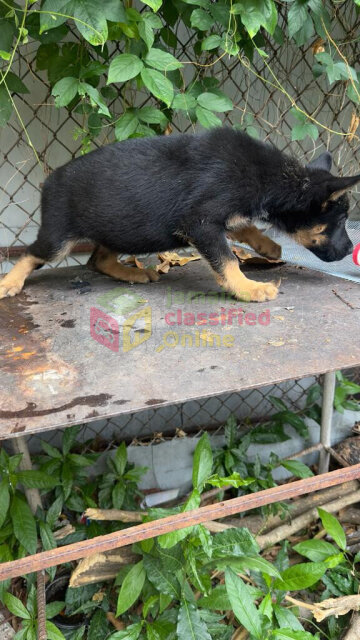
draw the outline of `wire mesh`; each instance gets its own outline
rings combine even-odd
[[[255,56],[251,66],[245,58],[223,57],[205,72],[218,79],[220,88],[233,100],[235,110],[223,116],[225,124],[256,127],[260,138],[271,141],[287,152],[295,153],[300,159],[310,159],[320,148],[325,147],[332,151],[337,171],[342,174],[356,173],[360,159],[360,144],[328,131],[335,128],[340,134],[348,131],[354,107],[347,94],[348,83],[340,81],[329,87],[325,76],[313,77],[314,43],[299,48],[289,41],[282,45],[264,35],[267,59]],[[0,272],[6,272],[14,261],[14,249],[25,246],[34,240],[40,223],[40,198],[41,186],[47,174],[81,152],[81,140],[77,134],[84,124],[83,116],[54,106],[49,84],[43,71],[39,71],[36,64],[37,43],[31,41],[21,48],[13,69],[29,88],[30,93],[15,95],[15,101],[25,126],[41,160],[40,166],[27,142],[25,133],[15,115],[0,133]],[[290,408],[303,406],[307,390],[314,380],[309,378],[260,389],[145,411],[84,425],[80,435],[82,443],[100,436],[107,441],[140,438],[153,438],[153,434],[175,434],[177,430],[195,432],[205,427],[215,430],[232,414],[240,420],[260,420],[274,411],[268,396],[273,395],[286,399]],[[353,2],[345,1],[337,11],[336,41],[352,66],[360,59],[360,41],[355,36],[360,24],[360,17]],[[316,142],[309,139],[292,143],[291,130],[295,120],[290,110],[294,103],[326,125]],[[173,51],[179,60],[188,63],[200,58],[193,49],[197,39],[196,33],[178,22],[172,29],[177,41]],[[173,123],[174,132],[192,130],[192,123],[180,114]],[[93,144],[98,146],[113,141],[113,131],[105,126]],[[140,92],[136,96],[137,105],[152,104],[154,99]],[[47,439],[57,445],[62,433],[56,430],[47,434]],[[116,117],[121,114],[121,102],[117,98],[110,106]],[[193,66],[185,65],[185,85],[192,81]],[[75,264],[86,260],[86,256],[73,255],[64,264]],[[214,60],[212,52],[203,52],[201,62],[210,63]],[[357,217],[356,206],[360,194],[354,193],[351,216]],[[30,447],[35,450],[39,448],[39,435],[30,438]],[[278,79],[291,100],[277,87],[274,77]],[[197,68],[198,77],[205,73],[202,68]],[[77,39],[77,34],[73,31],[70,39]],[[112,55],[121,50],[117,44]],[[280,25],[284,25],[284,7]]]

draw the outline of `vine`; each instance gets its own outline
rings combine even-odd
[[[82,115],[83,124],[73,135],[82,137],[82,152],[90,150],[103,131],[112,132],[117,140],[167,133],[179,122],[210,128],[222,124],[221,114],[252,135],[257,135],[253,113],[234,104],[226,89],[220,89],[218,77],[224,65],[229,69],[237,60],[249,73],[284,97],[294,118],[291,135],[293,140],[317,139],[321,130],[359,143],[360,74],[355,52],[360,37],[354,37],[360,24],[360,0],[346,0],[342,3],[318,0],[286,0],[286,4],[271,0],[219,0],[145,0],[133,6],[130,0],[49,0],[24,0],[23,8],[11,0],[0,0],[0,126],[5,126],[14,111],[39,162],[36,150],[21,118],[13,96],[29,90],[12,70],[15,61],[29,41],[36,44],[36,71],[46,74],[56,106]],[[325,94],[339,88],[353,106],[350,125],[337,128],[321,121],[314,110],[303,107],[285,80],[281,79],[267,59],[274,44],[279,47],[279,56],[290,47],[305,56],[312,50],[314,82],[320,82]],[[351,22],[346,29],[346,40],[336,39],[346,10],[351,13]],[[179,44],[179,34],[188,34],[190,43],[185,52]],[[235,117],[239,109],[243,112],[240,121]],[[184,51],[190,59],[183,61]]]

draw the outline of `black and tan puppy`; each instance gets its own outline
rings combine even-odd
[[[352,245],[345,228],[349,204],[345,191],[360,180],[360,175],[340,178],[330,175],[331,157],[327,152],[305,167],[272,146],[255,140],[243,133],[222,127],[200,135],[184,135],[130,140],[107,146],[72,161],[52,173],[45,182],[42,194],[42,221],[37,240],[29,247],[28,252],[0,282],[0,299],[20,292],[28,275],[36,268],[47,262],[66,256],[79,239],[89,239],[98,245],[94,260],[97,269],[117,279],[132,282],[145,282],[158,278],[154,271],[127,267],[116,262],[118,253],[134,254],[170,250],[190,245],[196,247],[210,265],[218,283],[238,299],[261,301],[275,298],[278,290],[275,284],[248,280],[242,272],[225,236],[249,243],[257,252],[276,259],[281,253],[281,247],[260,233],[253,222],[265,220],[285,232],[325,261],[339,260],[351,252]]]

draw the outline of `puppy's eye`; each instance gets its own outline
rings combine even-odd
[[[314,227],[313,228],[313,233],[318,234],[322,233],[326,228],[328,226],[325,224],[321,224],[323,225],[317,225]]]

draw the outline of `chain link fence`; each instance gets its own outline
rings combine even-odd
[[[251,66],[246,59],[223,57],[206,70],[206,75],[212,75],[219,80],[219,87],[233,100],[234,110],[223,117],[225,123],[253,130],[262,139],[271,141],[289,153],[295,153],[300,160],[307,161],[326,147],[333,153],[337,172],[346,175],[359,172],[360,146],[356,139],[352,141],[339,134],[348,132],[354,108],[347,95],[348,82],[340,81],[329,87],[325,76],[313,77],[316,47],[321,45],[315,38],[311,46],[297,47],[289,41],[280,45],[265,35],[267,58],[256,57]],[[46,174],[81,153],[81,131],[84,127],[84,116],[55,108],[45,74],[36,67],[37,43],[30,41],[27,46],[22,46],[13,68],[29,89],[29,94],[17,94],[14,98],[26,131],[15,115],[0,133],[0,273],[8,271],[21,249],[35,239],[40,222],[40,190]],[[270,387],[145,411],[84,425],[80,436],[83,442],[100,436],[108,441],[123,439],[130,441],[135,437],[152,439],[154,432],[173,435],[177,430],[195,432],[203,428],[217,429],[232,413],[240,420],[261,420],[273,410],[268,395],[282,397],[295,409],[303,405],[307,390],[315,379],[307,379]],[[336,42],[352,66],[360,59],[360,40],[355,36],[360,24],[360,14],[356,14],[355,3],[346,0],[338,7]],[[325,125],[316,143],[309,138],[299,142],[291,142],[291,130],[295,122],[291,110],[294,103]],[[198,57],[194,51],[197,35],[180,23],[173,27],[177,42],[174,53],[183,63],[192,63]],[[99,146],[113,141],[113,130],[104,126],[94,144]],[[194,128],[188,119],[179,117],[174,124],[173,136],[179,131],[190,131]],[[87,255],[76,254],[66,259],[65,264],[70,265],[86,261]],[[136,99],[138,105],[151,104],[154,99],[138,91]],[[359,193],[352,194],[351,217],[360,218],[356,209]],[[110,106],[116,116],[121,115],[121,102],[117,98]],[[193,66],[186,64],[184,76],[187,83],[191,82]],[[60,441],[60,431],[53,431],[47,437],[56,444]],[[28,134],[42,162],[40,166],[27,140]],[[206,52],[202,61],[207,65],[213,61],[212,53]],[[31,438],[31,448],[39,449],[38,435]],[[199,77],[204,71],[202,67],[196,67]],[[113,56],[120,48],[114,46]],[[76,39],[77,35],[72,33],[71,38]],[[277,86],[279,80],[283,90]]]

